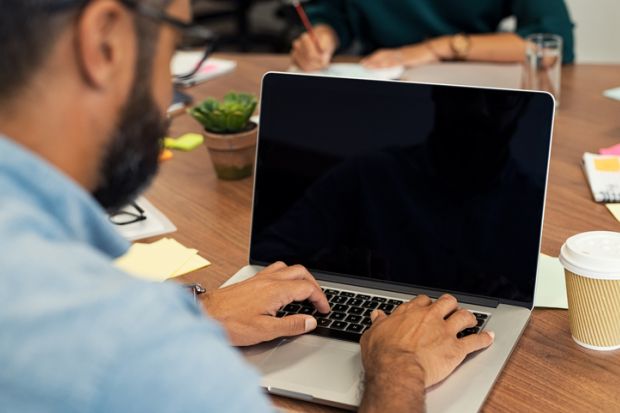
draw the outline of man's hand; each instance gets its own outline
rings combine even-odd
[[[275,317],[276,312],[283,306],[295,301],[302,301],[307,299],[313,303],[319,312],[327,314],[330,310],[329,304],[316,279],[301,265],[288,266],[280,261],[269,266],[250,279],[228,287],[208,292],[202,302],[207,312],[224,326],[233,345],[245,346],[271,340],[279,337],[303,334],[316,328],[317,323],[314,317],[307,315],[293,315],[280,318]]]
[[[294,41],[291,53],[292,61],[301,69],[305,71],[313,71],[320,70],[328,66],[333,55],[338,45],[338,38],[336,33],[330,26],[324,25],[318,25],[314,27],[314,33],[320,46],[321,50],[317,48],[315,42],[307,31]]]
[[[366,388],[360,411],[364,412],[381,411],[423,411],[424,389],[445,379],[464,359],[468,354],[487,347],[493,342],[494,336],[493,332],[484,332],[459,339],[456,336],[459,331],[476,325],[475,316],[465,309],[459,309],[456,299],[449,295],[444,295],[433,303],[427,296],[418,296],[413,300],[400,306],[389,317],[379,310],[372,313],[373,325],[361,338],[362,357],[366,378]]]

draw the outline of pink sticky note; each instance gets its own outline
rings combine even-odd
[[[620,144],[619,144],[606,148],[601,148],[599,151],[600,154],[605,155],[620,155]]]
[[[200,69],[199,72],[203,74],[208,73],[215,71],[218,67],[217,65],[213,64],[203,64]]]

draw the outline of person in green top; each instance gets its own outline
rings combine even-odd
[[[494,62],[521,62],[525,55],[525,37],[532,33],[553,33],[563,37],[563,63],[570,63],[574,61],[573,26],[564,0],[328,0],[316,0],[306,7],[308,15],[314,26],[315,39],[307,32],[293,42],[292,59],[302,70],[317,70],[327,66],[335,52],[347,49],[356,41],[360,43],[365,57],[361,63],[370,68],[388,67],[397,65],[414,66],[444,60],[464,60]],[[517,23],[516,32],[496,32],[500,21],[509,16],[515,16]]]

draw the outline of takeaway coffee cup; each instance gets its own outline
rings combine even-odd
[[[620,233],[601,231],[595,231],[578,234],[568,239],[561,248],[560,261],[565,269],[566,285],[569,307],[568,311],[571,333],[574,340],[580,345],[590,349],[599,350],[611,350],[620,349]]]

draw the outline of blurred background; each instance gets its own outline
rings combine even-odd
[[[192,0],[196,20],[221,35],[221,40],[217,51],[288,53],[292,39],[304,30],[289,0]],[[577,63],[620,63],[620,0],[566,0],[572,19],[576,26],[575,31]],[[510,30],[516,23],[508,19],[501,24],[502,30]],[[309,0],[305,4],[313,2]]]

